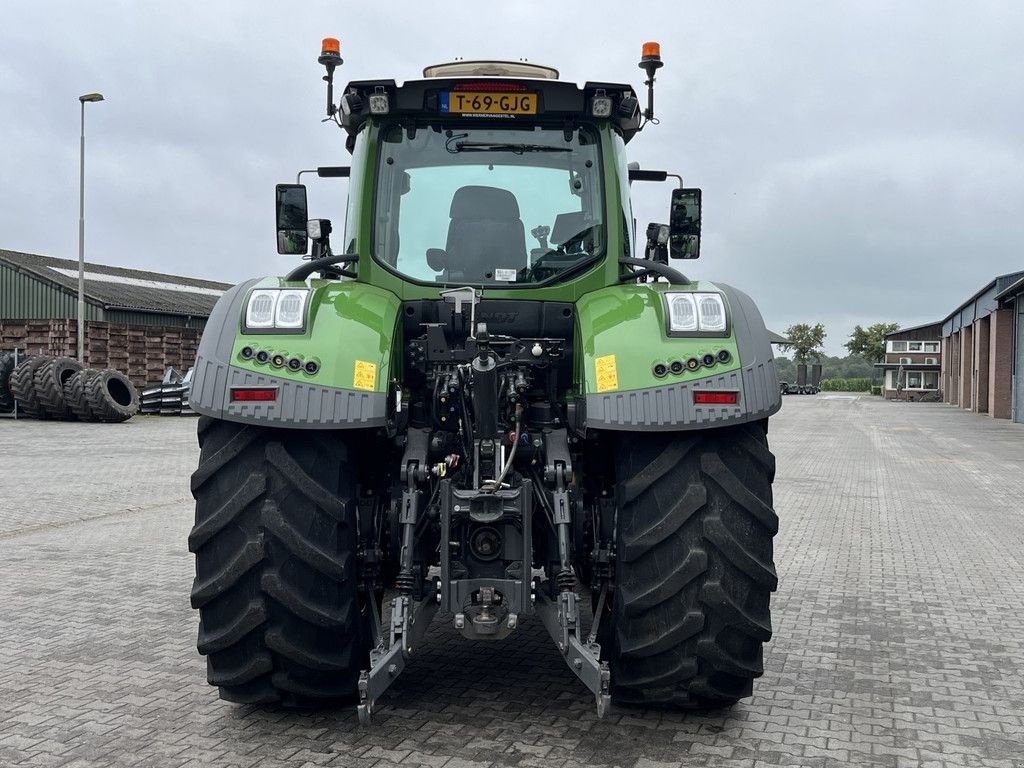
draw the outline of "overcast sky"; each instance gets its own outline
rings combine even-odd
[[[342,131],[321,120],[325,98],[317,56],[321,37],[332,35],[342,40],[341,82],[372,77],[417,78],[425,65],[457,58],[525,58],[557,67],[567,80],[643,81],[637,62],[642,41],[660,40],[665,66],[658,75],[657,110],[662,123],[643,132],[628,148],[644,167],[674,170],[704,190],[703,257],[685,269],[690,276],[728,281],[755,297],[770,327],[782,331],[794,322],[825,322],[828,352],[838,354],[853,325],[885,321],[914,324],[942,317],[995,275],[1024,267],[1024,2],[679,2],[641,3],[601,2],[301,2],[4,0],[0,39],[0,248],[77,258],[79,94],[100,90],[108,100],[87,106],[87,260],[234,282],[252,275],[281,273],[292,265],[274,246],[273,185],[293,179],[297,169],[346,162]],[[311,214],[343,222],[346,181],[311,181]],[[668,185],[636,185],[638,223],[667,220]]]

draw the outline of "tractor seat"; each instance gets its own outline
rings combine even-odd
[[[485,186],[464,186],[456,191],[451,203],[450,218],[446,249],[428,249],[428,262],[431,268],[442,273],[442,279],[481,282],[494,280],[494,269],[524,270],[527,262],[525,232],[516,198],[509,190]]]

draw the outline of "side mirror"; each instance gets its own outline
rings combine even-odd
[[[669,257],[681,259],[695,259],[700,257],[701,211],[701,190],[694,188],[681,188],[672,190],[669,230]]]
[[[308,207],[305,186],[300,184],[277,184],[276,189],[276,213],[277,249],[279,254],[298,255],[307,255],[309,240],[307,233]]]

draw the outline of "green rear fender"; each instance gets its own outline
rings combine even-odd
[[[668,336],[664,298],[664,292],[681,290],[664,284],[642,284],[609,287],[586,295],[577,303],[577,316],[581,348],[579,380],[583,383],[583,394],[637,390],[662,384],[703,379],[712,373],[719,374],[741,367],[734,326],[731,322],[728,336],[684,338]],[[721,292],[716,286],[708,283],[687,286],[685,290]],[[710,367],[702,363],[705,355],[712,355],[716,360]],[[687,368],[687,361],[698,360],[699,368]],[[661,365],[671,370],[667,374],[657,375]],[[728,362],[720,362],[722,352],[728,355]],[[671,372],[673,362],[677,371],[682,365],[682,371]]]
[[[385,422],[388,391],[401,346],[399,317],[400,301],[392,292],[354,281],[313,280],[301,285],[312,289],[308,307],[306,327],[302,333],[245,332],[243,321],[247,298],[254,288],[301,287],[274,277],[242,283],[223,295],[210,317],[199,348],[191,402],[196,411],[228,420],[295,427],[328,428],[379,426]],[[263,386],[277,389],[273,402],[245,403],[233,400],[232,389]],[[297,371],[287,364],[297,360]],[[283,359],[284,365],[273,364]]]
[[[772,415],[781,405],[771,346],[762,318],[749,297],[728,285],[705,282],[676,287],[663,283],[612,286],[584,295],[577,303],[577,394],[586,402],[586,428],[684,430],[739,423]],[[669,336],[664,296],[665,292],[719,292],[724,298],[729,318],[728,334],[715,336]],[[708,405],[695,403],[696,390],[737,392],[736,403]]]

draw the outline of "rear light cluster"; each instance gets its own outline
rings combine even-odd
[[[706,391],[696,390],[693,395],[694,404],[719,405],[734,405],[738,403],[739,394],[738,391]]]
[[[652,367],[652,372],[656,378],[663,378],[669,374],[680,375],[686,371],[693,372],[703,368],[710,368],[716,365],[729,363],[732,359],[731,353],[726,348],[714,353],[707,353],[700,357],[691,357],[686,360],[673,360],[667,363],[663,362],[656,362]]]
[[[276,402],[278,389],[275,387],[245,388],[241,387],[231,388],[231,402]]]
[[[286,368],[290,371],[297,373],[301,371],[309,375],[314,375],[320,371],[320,363],[315,360],[304,360],[300,357],[287,355],[260,349],[248,345],[239,350],[239,358],[248,361],[252,360],[261,365],[269,364],[273,368],[282,369]]]

